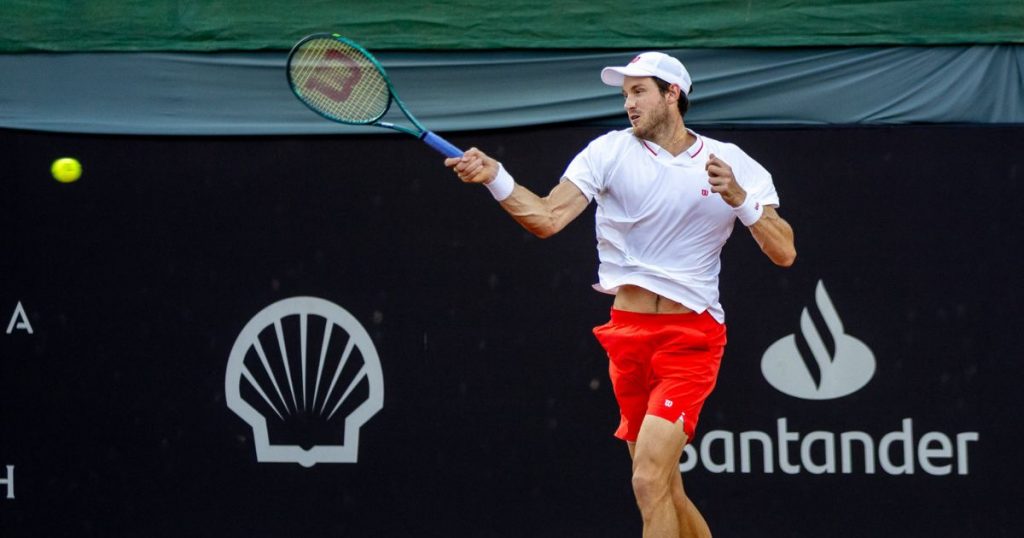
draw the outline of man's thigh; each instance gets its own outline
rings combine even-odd
[[[645,467],[652,471],[660,473],[678,472],[679,461],[687,438],[684,432],[682,421],[671,422],[663,418],[653,415],[646,415],[643,421],[636,442],[630,445],[630,451],[633,458],[633,468]]]

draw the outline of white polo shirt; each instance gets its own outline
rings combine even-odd
[[[770,173],[735,145],[694,134],[698,139],[689,149],[675,156],[651,142],[639,139],[628,129],[608,133],[592,141],[567,167],[562,179],[571,181],[591,200],[597,200],[596,223],[597,248],[600,262],[596,290],[614,295],[621,285],[636,285],[678,302],[698,313],[708,310],[715,319],[724,324],[724,311],[719,301],[720,252],[734,227],[734,210],[711,190],[705,165],[711,153],[731,166],[737,181],[753,199],[764,205],[780,205]]]

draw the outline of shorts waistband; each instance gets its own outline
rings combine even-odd
[[[611,308],[610,319],[612,323],[620,324],[651,325],[679,324],[704,323],[710,321],[716,325],[720,324],[713,318],[707,310],[701,313],[692,312],[684,313],[644,313],[628,311]]]

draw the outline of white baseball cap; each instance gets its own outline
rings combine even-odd
[[[605,67],[601,73],[601,79],[605,84],[618,87],[622,85],[625,76],[645,77],[649,76],[661,79],[671,84],[677,84],[684,94],[688,95],[692,84],[689,73],[680,61],[673,57],[660,52],[644,52],[635,57],[628,65],[621,67]]]

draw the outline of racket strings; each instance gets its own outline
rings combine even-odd
[[[333,39],[325,38],[306,41],[294,54],[289,66],[289,75],[300,98],[317,111],[347,123],[370,123],[382,117],[388,110],[390,103],[390,92],[386,81],[374,63],[359,50]]]

